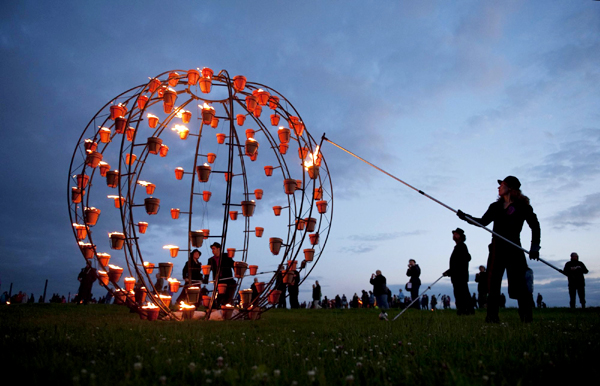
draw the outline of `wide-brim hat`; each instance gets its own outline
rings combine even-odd
[[[499,184],[505,183],[506,186],[512,189],[520,189],[521,185],[521,184],[518,178],[513,176],[508,176],[503,180],[498,180],[498,184],[501,185]]]
[[[457,233],[461,235],[462,236],[466,235],[464,234],[464,230],[463,230],[460,228],[456,228],[456,229],[451,232],[453,233]]]

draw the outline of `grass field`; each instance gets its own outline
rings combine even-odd
[[[192,384],[275,385],[334,384],[381,385],[456,384],[507,385],[548,383],[561,385],[582,384],[584,379],[597,379],[599,374],[600,310],[543,309],[534,313],[534,323],[524,325],[519,320],[516,309],[501,311],[502,324],[484,324],[485,313],[479,311],[475,316],[459,317],[452,311],[427,312],[410,310],[394,322],[378,321],[376,310],[275,310],[265,313],[260,321],[195,322],[144,322],[125,307],[109,305],[26,304],[0,307],[1,356],[0,361],[5,372],[18,375],[20,384],[101,385],[169,385]]]

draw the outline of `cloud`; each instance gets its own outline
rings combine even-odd
[[[554,229],[562,229],[569,226],[577,228],[584,227],[586,228],[593,224],[594,220],[600,219],[600,193],[594,193],[596,194],[587,195],[580,203],[560,212],[549,219],[554,225]]]
[[[358,254],[367,253],[373,251],[376,247],[371,244],[367,244],[365,245],[348,246],[338,249],[343,253],[354,254]]]

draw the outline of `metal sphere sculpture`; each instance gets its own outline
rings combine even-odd
[[[333,206],[332,185],[327,165],[316,141],[306,129],[299,113],[285,97],[270,87],[247,81],[243,75],[231,78],[225,69],[216,75],[208,68],[165,72],[113,98],[94,115],[79,138],[70,164],[68,190],[68,206],[74,234],[84,258],[96,265],[100,283],[121,303],[138,312],[142,318],[181,320],[192,317],[208,319],[218,308],[223,318],[258,318],[262,312],[274,306],[280,293],[275,287],[278,280],[288,282],[297,279],[297,269],[309,271],[302,275],[303,282],[321,257],[329,235]],[[183,283],[176,279],[171,258],[179,257],[183,266],[194,267],[189,251],[207,246],[214,241],[222,245],[223,259],[232,258],[234,278],[223,277],[220,263],[212,266],[212,282],[208,282],[211,265],[202,265],[202,273],[188,271],[188,278]],[[267,277],[255,284],[259,295],[252,300],[251,290],[241,290],[243,278],[263,274]],[[239,305],[222,304],[224,297],[231,297],[232,281],[241,300]],[[259,273],[255,261],[278,266],[274,271]],[[179,291],[183,291],[181,304],[175,304],[173,297]],[[155,287],[161,280],[168,280],[168,289]],[[103,251],[107,235],[112,255]],[[159,211],[166,201],[172,209]]]

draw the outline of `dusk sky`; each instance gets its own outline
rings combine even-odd
[[[497,179],[517,175],[541,223],[541,257],[561,269],[575,251],[590,271],[586,278],[587,306],[600,306],[600,27],[600,2],[587,0],[566,2],[524,1],[485,2],[409,1],[189,1],[95,1],[4,1],[0,7],[0,37],[3,95],[0,116],[3,143],[0,230],[0,290],[41,294],[48,278],[48,296],[77,292],[77,275],[85,263],[74,238],[68,212],[67,181],[70,161],[78,139],[92,117],[115,96],[165,71],[208,67],[270,86],[286,96],[302,116],[308,131],[317,139],[322,135],[450,206],[479,217],[497,197]],[[319,280],[327,297],[370,290],[369,276],[379,268],[395,293],[407,282],[406,265],[412,257],[421,267],[423,285],[433,282],[445,271],[454,245],[450,230],[464,228],[470,253],[471,292],[475,292],[474,276],[478,266],[486,263],[490,233],[461,222],[455,214],[326,142],[322,149],[332,179],[335,204],[330,236],[321,260],[301,289],[300,301],[309,300],[312,282]],[[548,306],[568,306],[567,278],[539,262],[529,263],[535,274],[534,294],[541,293]],[[164,222],[152,236],[156,263],[170,259],[159,245],[172,243],[171,236],[188,230],[166,220],[169,209],[163,209]],[[173,146],[162,177],[173,184],[172,164],[193,147]],[[442,279],[429,294],[452,294],[450,279]],[[260,255],[260,270],[275,269],[279,259]],[[166,208],[179,192],[177,187],[160,192]],[[529,248],[531,233],[526,224],[522,233],[522,246]],[[112,203],[106,199],[98,204],[104,214],[111,212]],[[184,252],[175,260],[177,278],[186,257]],[[201,262],[211,255],[205,245]],[[96,283],[94,295],[105,295]],[[164,133],[172,145],[174,133]],[[269,211],[257,207],[257,217]]]

